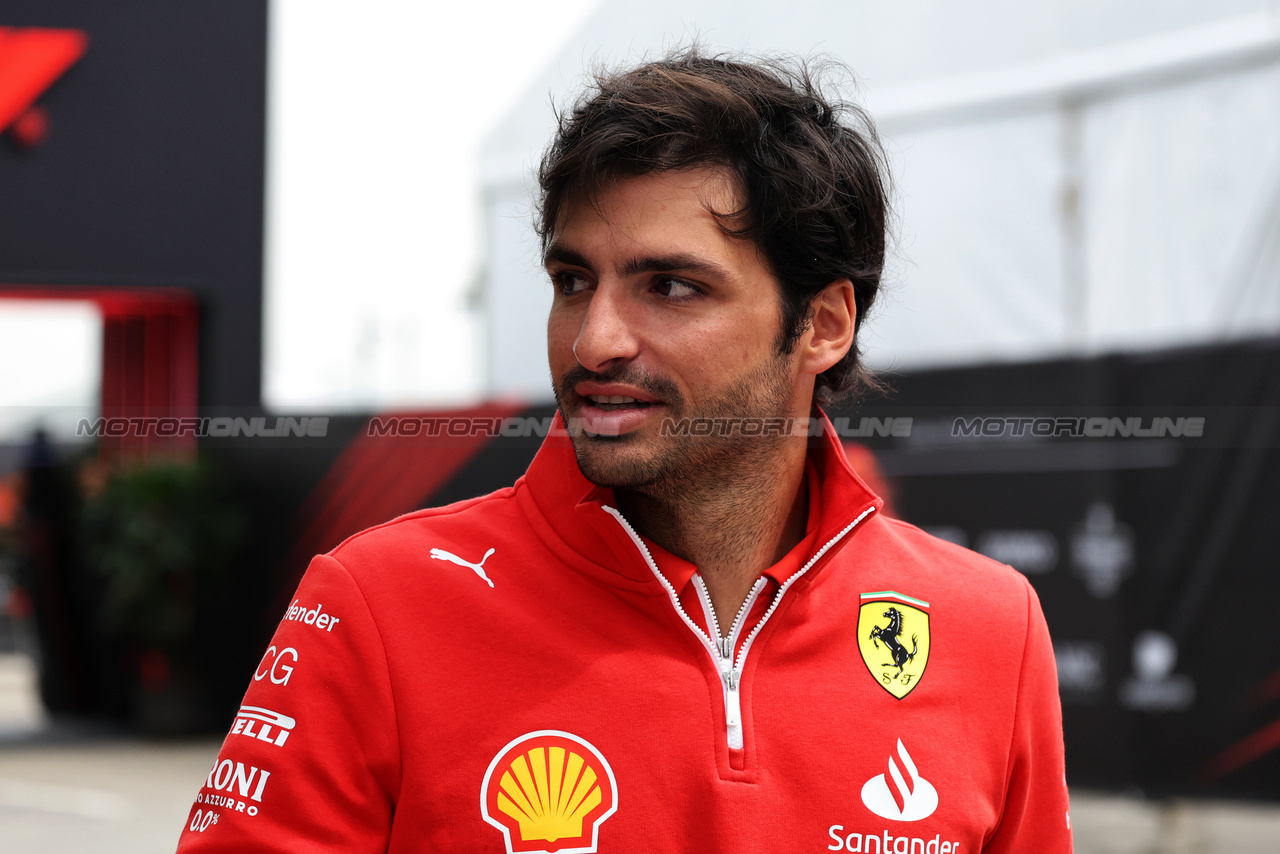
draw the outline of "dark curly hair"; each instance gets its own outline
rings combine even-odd
[[[543,156],[538,173],[541,194],[537,227],[545,255],[567,202],[576,197],[591,198],[616,179],[709,166],[722,167],[736,177],[743,202],[740,211],[713,211],[725,233],[756,242],[780,284],[784,320],[777,343],[778,352],[790,353],[811,320],[811,302],[830,282],[848,278],[853,284],[857,312],[854,344],[844,358],[817,378],[815,396],[821,404],[880,387],[861,362],[856,335],[878,292],[886,248],[888,173],[885,155],[871,120],[859,106],[824,96],[819,78],[846,71],[838,64],[771,59],[744,61],[720,56],[702,56],[694,46],[620,73],[596,72],[593,83],[570,108],[558,114],[558,130]]]

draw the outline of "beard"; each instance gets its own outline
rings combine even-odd
[[[593,435],[571,426],[569,431],[580,471],[589,481],[598,486],[639,492],[664,502],[723,488],[727,484],[743,486],[772,477],[773,461],[787,437],[783,435],[743,435],[741,430],[713,430],[711,435],[692,435],[691,431],[664,430],[653,424],[619,436]],[[728,420],[790,418],[793,389],[787,356],[776,352],[768,362],[696,404],[687,403],[671,380],[624,366],[598,374],[576,365],[555,384],[556,399],[566,423],[572,425],[579,397],[572,391],[577,383],[594,380],[603,383],[616,382],[630,384],[661,402],[666,408],[662,423],[687,419]]]

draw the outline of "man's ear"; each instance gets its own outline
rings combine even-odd
[[[849,279],[841,279],[832,282],[811,301],[809,328],[802,338],[801,368],[806,373],[818,375],[837,364],[848,352],[853,343],[857,311],[853,285]]]

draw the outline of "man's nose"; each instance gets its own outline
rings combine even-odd
[[[635,357],[638,351],[638,342],[623,294],[617,289],[603,284],[598,285],[589,302],[573,351],[579,364],[588,370],[598,373],[604,371],[617,361],[627,361]]]

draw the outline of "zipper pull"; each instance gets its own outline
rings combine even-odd
[[[732,635],[719,639],[719,645],[721,657],[731,662],[733,657],[733,640]]]
[[[731,729],[740,726],[741,720],[741,709],[739,689],[739,671],[731,670],[725,674],[726,688],[726,724]]]

